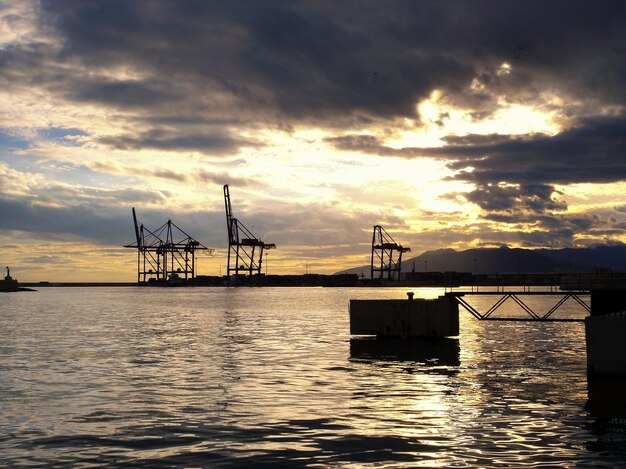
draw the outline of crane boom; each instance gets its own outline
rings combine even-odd
[[[140,247],[141,244],[140,239],[139,229],[136,214],[135,209],[133,206],[132,209],[133,218],[135,233],[136,235],[137,247]]]
[[[231,273],[234,273],[234,280],[233,284],[237,284],[240,273],[248,276],[257,275],[261,275],[264,250],[272,249],[276,247],[274,243],[266,243],[254,236],[238,219],[233,217],[229,189],[227,184],[223,186],[226,217],[228,233],[228,241],[227,276],[230,282],[231,277]]]
[[[230,243],[233,239],[232,213],[232,211],[228,184],[223,186],[225,204],[225,208],[227,225],[229,241]]]

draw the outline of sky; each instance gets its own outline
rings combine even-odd
[[[433,249],[491,247],[557,248],[626,243],[626,2],[618,1],[214,1],[63,1],[0,0],[0,260],[21,281],[131,281],[136,279],[136,254],[123,246],[134,241],[131,208],[135,206],[140,223],[153,230],[169,219],[215,252],[198,258],[198,274],[225,274],[227,237],[222,186],[229,183],[233,214],[260,239],[278,246],[267,255],[268,274],[328,273],[369,263],[373,225],[379,224],[414,255]]]

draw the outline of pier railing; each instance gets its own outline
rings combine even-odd
[[[591,312],[591,305],[580,297],[590,295],[589,291],[570,292],[556,291],[532,291],[525,289],[521,291],[480,291],[476,290],[464,291],[447,291],[446,295],[454,300],[477,319],[482,320],[509,321],[542,321],[565,322],[582,322],[585,318],[556,318],[552,316],[570,299],[576,303],[587,313]],[[557,297],[556,303],[545,312],[539,312],[521,299],[529,296]],[[521,317],[505,317],[495,315],[509,300],[517,304],[527,316]],[[468,302],[466,298],[473,296],[490,296],[497,297],[496,302],[483,311]]]

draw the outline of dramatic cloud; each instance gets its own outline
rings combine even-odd
[[[624,105],[623,20],[625,7],[619,2],[602,2],[602,8],[583,2],[467,2],[451,1],[338,4],[329,1],[309,2],[203,2],[135,1],[79,2],[69,1],[42,1],[38,19],[42,28],[55,32],[56,43],[13,43],[0,54],[5,77],[26,79],[28,83],[62,92],[70,100],[95,102],[117,109],[142,109],[153,114],[187,116],[234,116],[293,122],[316,120],[316,124],[334,127],[341,123],[355,125],[374,119],[416,117],[415,104],[439,88],[449,102],[472,106],[473,112],[496,108],[496,96],[505,95],[510,102],[538,99],[547,88],[565,96],[613,105]],[[514,71],[504,74],[501,64],[511,62]]]
[[[625,241],[623,185],[626,180],[626,3],[614,1],[581,1],[441,0],[380,2],[284,1],[122,0],[18,0],[3,2],[0,18],[0,231],[9,246],[51,235],[111,246],[127,241],[129,208],[136,204],[149,223],[159,224],[170,216],[214,246],[225,244],[221,184],[237,187],[237,209],[258,234],[284,245],[284,256],[276,252],[274,265],[289,271],[299,258],[315,257],[330,271],[340,270],[331,263],[350,262],[368,243],[359,239],[375,224],[382,222],[418,250],[505,244],[525,246],[566,246],[611,240]],[[34,252],[28,255],[30,264],[53,265],[56,257]],[[72,258],[82,245],[72,245]]]
[[[98,141],[105,145],[109,145],[122,150],[135,150],[145,148],[151,148],[165,150],[206,152],[214,155],[231,154],[241,147],[260,147],[261,143],[234,138],[224,131],[212,135],[196,134],[186,134],[182,131],[165,131],[161,129],[153,129],[145,133],[134,136],[125,135],[112,137],[102,137]]]
[[[96,208],[88,208],[84,206],[72,207],[61,207],[39,206],[13,200],[0,199],[0,211],[3,215],[4,221],[2,229],[29,232],[40,234],[47,233],[53,235],[69,237],[78,237],[105,242],[120,242],[128,236],[120,213],[115,215],[102,213]]]
[[[519,183],[551,183],[610,182],[626,180],[626,119],[621,118],[601,118],[581,120],[577,127],[554,136],[536,135],[502,141],[498,137],[494,143],[473,145],[469,144],[455,145],[455,138],[448,139],[451,147],[444,147],[447,155],[458,160],[449,166],[454,169],[462,169],[469,166],[475,169],[471,172],[462,172],[457,178],[481,183],[503,181]]]
[[[394,149],[385,145],[376,137],[369,135],[352,135],[330,138],[326,140],[340,150],[407,158],[440,158],[448,162],[447,167],[458,172],[451,179],[474,183],[477,188],[465,195],[467,200],[478,205],[487,212],[516,211],[541,213],[565,210],[568,205],[554,197],[558,194],[555,184],[592,183],[608,183],[626,180],[626,120],[622,117],[605,117],[581,120],[576,128],[554,135],[533,134],[520,136],[484,135],[450,136],[443,138],[444,145],[439,147]],[[494,221],[503,221],[503,215],[489,215]],[[512,219],[520,213],[508,213],[507,218]]]
[[[405,158],[434,157],[449,161],[448,166],[460,173],[453,178],[482,184],[504,182],[523,184],[553,183],[609,182],[626,180],[626,118],[620,116],[581,120],[576,127],[553,136],[541,134],[533,134],[520,136],[488,135],[449,136],[442,138],[445,144],[439,147],[391,148],[372,135],[350,135],[330,138],[326,140],[338,149]]]
[[[468,193],[466,197],[469,201],[478,205],[486,211],[508,211],[513,209],[517,209],[532,212],[542,212],[566,209],[566,205],[553,199],[552,195],[555,191],[554,186],[544,185],[523,185],[518,187],[512,186],[487,185]]]

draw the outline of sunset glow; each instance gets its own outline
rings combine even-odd
[[[559,232],[559,247],[626,242],[623,74],[623,51],[616,28],[598,8],[596,23],[569,25],[558,15],[539,23],[526,16],[528,30],[558,23],[559,33],[503,39],[493,24],[518,24],[516,8],[502,15],[465,5],[437,6],[438,30],[457,28],[458,8],[480,27],[451,37],[433,32],[428,16],[376,3],[366,12],[333,11],[330,4],[311,2],[278,5],[210,6],[195,15],[177,2],[80,3],[30,1],[4,2],[0,11],[0,195],[2,263],[13,266],[20,280],[134,280],[135,254],[120,247],[134,239],[130,207],[136,207],[141,221],[152,227],[171,219],[217,253],[199,260],[200,274],[223,274],[227,243],[222,185],[230,184],[235,214],[259,237],[278,246],[268,257],[269,273],[302,273],[306,264],[316,273],[329,273],[368,262],[372,225],[381,224],[416,255],[426,250],[503,244],[530,248],[546,246],[546,233]],[[602,55],[583,46],[588,43],[602,45]],[[108,7],[116,13],[102,20]],[[413,37],[408,31],[431,31]]]

